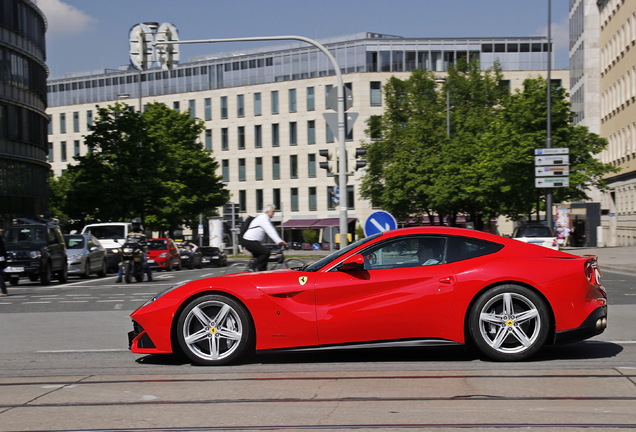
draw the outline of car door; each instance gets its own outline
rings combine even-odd
[[[441,245],[438,264],[425,265],[418,259],[418,244],[431,236],[410,236],[388,240],[361,251],[364,258],[364,269],[342,271],[335,268],[320,274],[315,284],[317,327],[321,345],[358,342],[436,337],[444,324],[446,315],[455,295],[455,277],[451,265],[444,262],[446,238],[434,237]]]

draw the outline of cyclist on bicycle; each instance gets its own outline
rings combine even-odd
[[[273,216],[276,210],[274,205],[270,204],[264,207],[264,211],[253,219],[249,225],[242,238],[240,244],[252,254],[254,258],[251,270],[256,271],[262,271],[267,270],[267,265],[270,254],[270,250],[261,243],[267,235],[270,238],[276,243],[282,247],[288,245],[278,234],[275,229],[270,220]]]

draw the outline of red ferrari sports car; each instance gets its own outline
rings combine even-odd
[[[239,273],[191,281],[176,285],[155,296],[131,314],[134,329],[129,334],[130,350],[135,353],[184,353],[194,364],[221,365],[237,361],[255,350],[261,350],[418,340],[441,340],[473,344],[485,357],[500,361],[518,361],[532,356],[544,345],[582,340],[602,333],[607,325],[607,298],[595,256],[579,256],[468,229],[441,227],[423,227],[392,230],[368,237],[303,268],[254,273]]]

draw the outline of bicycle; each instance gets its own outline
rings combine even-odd
[[[297,258],[293,258],[285,259],[283,254],[283,259],[275,262],[268,262],[268,266],[267,271],[271,270],[286,269],[300,269],[306,265],[306,262]],[[226,269],[225,274],[244,272],[257,272],[254,268],[255,259],[251,257],[248,261],[235,263],[227,266]]]

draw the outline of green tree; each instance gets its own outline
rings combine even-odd
[[[91,151],[83,156],[75,157],[78,163],[67,168],[61,177],[51,183],[55,207],[70,218],[83,222],[97,220],[105,221],[130,219],[134,217],[142,218],[146,228],[159,231],[171,231],[184,223],[194,226],[200,213],[214,214],[215,209],[227,201],[229,194],[216,173],[218,165],[210,152],[203,149],[196,141],[203,129],[202,122],[190,117],[189,113],[179,113],[158,102],[147,106],[142,115],[119,103],[98,110],[95,122],[85,142]]]

